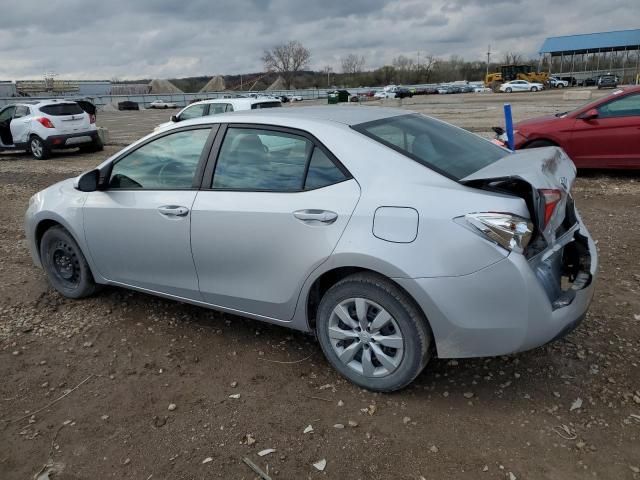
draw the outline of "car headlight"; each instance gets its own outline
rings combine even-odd
[[[464,220],[473,227],[475,231],[490,240],[496,243],[507,250],[522,253],[529,243],[531,239],[533,231],[533,223],[527,219],[514,214],[507,213],[503,213],[483,212],[485,213],[474,213],[465,215]]]

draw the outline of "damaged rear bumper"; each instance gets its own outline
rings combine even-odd
[[[595,244],[579,218],[576,225],[555,246],[534,259],[529,260],[520,254],[511,253],[507,258],[472,274],[463,276],[413,279],[396,279],[419,303],[426,315],[432,328],[439,358],[450,358],[495,356],[528,350],[562,337],[574,329],[585,316],[593,296],[598,260]],[[564,275],[562,284],[559,276]]]

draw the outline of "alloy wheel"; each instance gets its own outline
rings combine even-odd
[[[328,326],[328,333],[331,345],[339,360],[352,370],[366,377],[385,377],[398,369],[402,362],[404,351],[404,338],[397,322],[385,309],[376,303],[364,298],[349,298],[338,304],[332,311]]]
[[[43,151],[43,146],[40,140],[36,138],[32,138],[30,145],[30,148],[34,156],[38,158],[42,157]]]

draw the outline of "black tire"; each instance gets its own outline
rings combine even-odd
[[[320,345],[327,359],[336,370],[350,381],[371,391],[388,392],[401,389],[411,383],[422,371],[430,359],[432,336],[426,318],[412,299],[408,297],[398,286],[381,276],[370,274],[354,274],[338,282],[325,293],[318,307],[316,322],[316,330]],[[334,310],[337,306],[356,298],[372,302],[387,311],[395,324],[389,327],[392,335],[399,333],[403,343],[401,356],[395,370],[381,376],[367,376],[355,370],[340,359],[331,342],[329,331],[331,324]],[[370,356],[375,354],[374,348],[363,344],[360,355],[361,360],[366,350],[371,349]],[[366,310],[369,315],[375,315],[375,306],[373,310]],[[377,369],[383,366],[376,356]],[[353,338],[354,343],[360,341]],[[376,344],[378,350],[381,344]]]
[[[557,88],[561,89],[564,88],[564,84],[562,83],[558,83],[557,86]]]
[[[531,92],[537,92],[538,90],[538,88],[534,86],[532,87],[531,88]]]
[[[82,145],[79,147],[79,151],[83,153],[92,153],[104,150],[104,146],[102,142],[99,137],[96,140],[90,144],[86,145]]]
[[[34,158],[38,160],[45,160],[51,157],[51,151],[49,148],[41,138],[35,135],[32,135],[29,141],[28,149],[31,153]]]
[[[556,144],[548,140],[535,140],[525,146],[524,148],[539,148],[544,147],[557,146]]]
[[[98,290],[87,262],[80,248],[67,230],[60,226],[54,226],[45,232],[40,243],[40,255],[43,267],[50,283],[56,290],[66,297],[75,299],[90,296]]]
[[[508,87],[505,89],[506,94],[507,93],[512,93],[512,88]]]

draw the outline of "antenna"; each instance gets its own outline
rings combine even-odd
[[[487,51],[487,58],[486,73],[487,77],[489,74],[489,67],[491,52],[491,47],[489,43]]]

